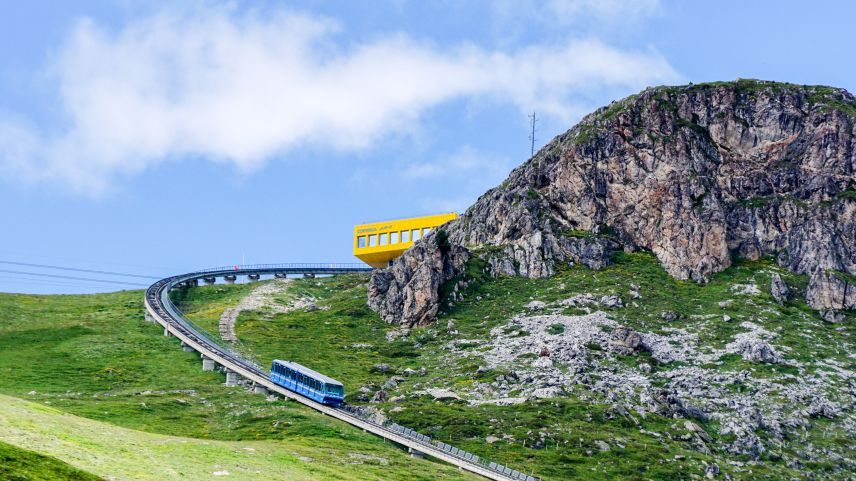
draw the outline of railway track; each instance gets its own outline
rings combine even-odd
[[[243,356],[232,349],[212,339],[174,306],[169,297],[169,290],[181,285],[194,285],[200,280],[229,276],[294,275],[328,275],[369,272],[373,269],[361,264],[262,264],[258,265],[219,267],[170,277],[157,281],[146,290],[145,301],[147,316],[164,327],[164,334],[176,337],[206,358],[212,360],[229,372],[234,373],[270,391],[295,400],[318,411],[408,448],[413,455],[427,455],[496,481],[542,481],[538,478],[518,471],[503,465],[487,460],[394,423],[377,423],[362,414],[360,410],[346,405],[336,408],[319,403],[280,386],[271,381],[268,370]]]

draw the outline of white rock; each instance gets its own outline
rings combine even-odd
[[[550,358],[546,356],[542,356],[535,360],[532,364],[533,367],[540,368],[547,368],[552,367],[554,363]]]
[[[430,395],[436,400],[459,400],[462,398],[450,390],[446,389],[428,389],[426,392]]]
[[[546,307],[546,303],[541,301],[534,300],[525,305],[524,307],[529,310],[542,310]]]

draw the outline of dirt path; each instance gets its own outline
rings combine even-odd
[[[288,279],[277,279],[269,283],[264,284],[253,290],[250,294],[243,298],[236,307],[224,309],[219,321],[219,330],[221,338],[228,342],[236,342],[238,339],[235,333],[235,323],[240,313],[245,310],[249,311],[265,309],[278,313],[288,312],[295,307],[283,305],[274,301],[273,296],[285,292],[292,281]]]

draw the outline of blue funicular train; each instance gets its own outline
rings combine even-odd
[[[344,392],[342,383],[295,362],[279,360],[272,361],[271,380],[275,383],[290,390],[324,404],[336,406],[343,403]]]

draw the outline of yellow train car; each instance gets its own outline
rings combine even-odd
[[[354,255],[361,260],[372,267],[381,268],[387,267],[391,261],[399,256],[415,242],[425,236],[433,229],[458,217],[455,212],[435,215],[362,224],[354,227]]]

